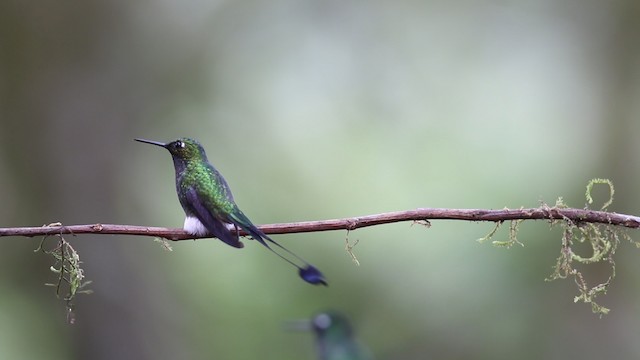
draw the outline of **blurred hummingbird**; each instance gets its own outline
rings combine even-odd
[[[213,235],[232,247],[241,248],[245,245],[239,240],[239,229],[243,230],[250,236],[272,252],[298,269],[299,276],[306,282],[317,285],[328,285],[322,273],[316,268],[297,255],[276,242],[253,224],[238,207],[227,183],[220,173],[210,164],[203,148],[197,141],[189,138],[181,138],[168,143],[164,143],[142,139],[134,140],[162,147],[168,150],[172,156],[175,168],[176,186],[178,197],[186,216],[183,230],[195,236]],[[269,244],[273,244],[295,259],[291,260],[273,249]],[[297,264],[292,260],[298,260],[302,265]]]
[[[372,357],[368,350],[362,346],[356,341],[352,327],[347,317],[341,313],[334,311],[327,311],[316,314],[311,321],[311,326],[316,336],[316,343],[318,354],[318,359],[323,360],[371,360]]]

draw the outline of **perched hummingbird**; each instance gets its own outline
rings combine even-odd
[[[244,245],[239,239],[239,229],[243,230],[266,248],[298,269],[299,276],[306,282],[317,285],[327,285],[323,275],[319,270],[294,253],[277,243],[253,224],[237,206],[227,183],[220,173],[210,164],[203,148],[195,139],[181,138],[168,143],[164,143],[141,139],[134,139],[140,142],[156,145],[167,149],[172,156],[175,169],[177,194],[186,216],[184,224],[184,231],[196,236],[212,235],[229,245],[241,249]],[[302,263],[302,267],[273,249],[269,244],[273,244]]]
[[[311,327],[316,336],[316,343],[319,360],[370,360],[372,357],[368,350],[362,346],[356,341],[352,327],[347,317],[341,313],[334,311],[327,311],[316,314],[311,320]]]

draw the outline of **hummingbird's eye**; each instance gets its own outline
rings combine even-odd
[[[176,141],[174,145],[175,148],[178,149],[183,149],[185,147],[185,143],[181,141]]]

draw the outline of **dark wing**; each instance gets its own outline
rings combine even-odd
[[[186,199],[190,206],[194,214],[207,229],[210,233],[227,244],[233,247],[240,248],[244,247],[244,243],[240,242],[238,237],[231,233],[224,223],[213,216],[197,195],[196,190],[192,187],[186,191]]]

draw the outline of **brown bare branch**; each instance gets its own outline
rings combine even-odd
[[[640,228],[640,217],[629,215],[583,209],[548,207],[544,206],[539,208],[490,210],[484,209],[456,209],[426,208],[404,211],[392,212],[349,218],[263,225],[259,227],[267,234],[279,234],[312,232],[336,230],[353,230],[364,227],[405,221],[448,220],[479,221],[498,222],[514,220],[543,220],[562,219],[570,221],[576,224],[583,223],[599,223],[634,228]],[[164,238],[172,241],[195,239],[182,229],[171,228],[110,224],[88,224],[86,225],[0,228],[0,236],[24,236],[28,237],[61,234],[103,234],[148,236]]]

